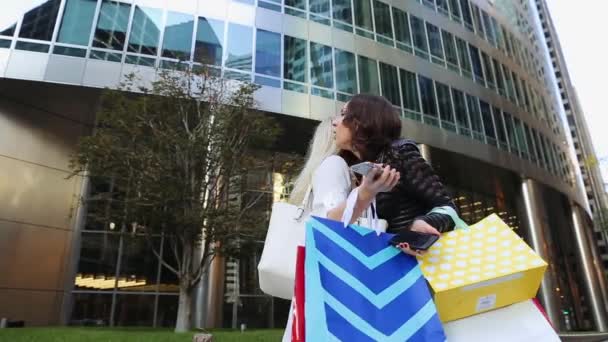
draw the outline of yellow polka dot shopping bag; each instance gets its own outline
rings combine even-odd
[[[538,290],[547,265],[514,231],[497,216],[494,214],[469,227],[445,233],[438,242],[434,244],[424,256],[418,258],[421,269],[432,290],[440,319],[444,322],[452,321],[534,298]]]

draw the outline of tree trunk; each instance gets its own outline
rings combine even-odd
[[[175,332],[188,332],[191,328],[191,311],[192,305],[191,298],[192,292],[186,284],[180,284],[180,290],[178,307],[178,311],[175,329]],[[183,279],[181,283],[187,283]]]

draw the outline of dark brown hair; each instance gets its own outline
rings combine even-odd
[[[352,134],[352,144],[354,149],[359,152],[362,161],[375,161],[381,151],[388,147],[392,142],[400,137],[401,129],[401,121],[397,112],[389,101],[383,97],[372,95],[359,94],[352,97],[345,110],[343,120],[343,124],[351,130]],[[349,164],[353,163],[352,156],[342,151],[341,155],[346,159]]]

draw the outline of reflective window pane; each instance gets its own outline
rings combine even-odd
[[[320,86],[326,88],[333,88],[333,69],[332,48],[318,43],[310,42],[310,61],[311,83],[316,86]]]
[[[327,25],[330,25],[330,20],[329,22],[330,14],[330,0],[309,0],[309,10],[311,14],[311,20]]]
[[[2,9],[0,12],[0,35],[9,36],[13,36],[15,32],[16,26],[18,21],[24,14],[40,4],[41,0],[21,0],[17,1],[2,1]]]
[[[533,162],[536,162],[538,157],[534,144],[534,139],[533,141],[529,126],[527,124],[523,123],[523,127],[525,135],[526,141],[528,142],[528,146],[530,157]]]
[[[494,76],[491,59],[489,57],[485,52],[481,52],[482,59],[485,72],[485,76],[488,83],[488,85],[491,89],[495,89]]]
[[[423,21],[417,17],[411,16],[410,18],[412,34],[415,50],[416,48],[416,54],[423,58],[428,58],[428,46],[427,42],[426,33]]]
[[[155,292],[157,289],[157,282],[159,266],[158,259],[151,251],[150,244],[154,245],[154,250],[160,253],[160,244],[161,242],[159,237],[150,238],[150,242],[144,236],[122,235],[123,248],[121,256],[119,276],[117,286],[117,290],[134,292]]]
[[[481,12],[484,25],[486,34],[488,39],[491,44],[495,46],[497,45],[496,40],[496,38],[493,30],[492,23],[490,19],[490,16],[485,11],[481,10],[480,9]]]
[[[513,124],[512,117],[509,113],[503,112],[503,117],[508,138],[510,147],[511,147],[511,151],[516,154],[519,154],[520,149],[519,148],[515,131]]]
[[[194,61],[200,63],[218,66],[221,66],[223,50],[224,30],[224,22],[218,20],[199,17],[196,38],[194,56]]]
[[[474,20],[476,33],[482,38],[485,39],[485,37],[482,20],[481,19],[481,15],[479,11],[480,11],[478,6],[472,3],[470,3],[472,15]]]
[[[482,117],[485,135],[489,144],[496,146],[496,137],[491,110],[489,104],[483,101],[480,101],[480,106]]]
[[[353,94],[357,92],[356,75],[356,70],[355,57],[352,53],[345,51],[335,49],[336,80],[336,87],[338,91],[350,94]]]
[[[456,131],[455,123],[451,100],[450,93],[450,88],[446,85],[439,82],[435,82],[437,94],[437,98],[439,110],[440,117],[442,121],[442,128],[452,131]]]
[[[78,274],[75,280],[75,289],[83,290],[112,291],[114,288],[116,268],[118,259],[118,251],[120,238],[119,234],[83,232],[80,248],[80,255],[78,267]]]
[[[473,24],[468,0],[460,0],[460,7],[462,15],[462,17],[465,23],[465,25],[468,29],[473,30]]]
[[[449,63],[452,70],[458,72],[458,55],[452,34],[442,29],[442,38],[447,62]]]
[[[340,21],[349,25],[352,25],[352,6],[350,0],[333,0],[333,19]]]
[[[111,308],[112,306],[112,294],[108,293],[74,293],[72,296],[72,311],[70,321],[70,325],[82,325],[94,323],[103,326],[109,325]]]
[[[163,41],[163,47],[162,56],[175,59],[182,61],[189,61],[192,47],[192,37],[194,26],[194,18],[192,15],[188,14],[173,12],[168,12],[167,17]]]
[[[61,1],[62,0],[48,0],[25,13],[19,35],[18,37],[41,40],[50,41],[52,37]]]
[[[492,59],[494,69],[496,78],[496,85],[499,92],[502,96],[506,96],[506,93],[502,71],[500,64],[496,59]]]
[[[64,43],[86,46],[88,45],[96,8],[97,0],[67,0],[64,11],[57,41]]]
[[[494,121],[496,129],[497,135],[498,140],[501,145],[504,149],[508,149],[506,146],[507,142],[508,143],[505,129],[501,110],[495,107],[494,106],[493,111]]]
[[[471,128],[473,132],[473,137],[478,140],[485,141],[484,137],[483,126],[479,107],[479,103],[477,98],[467,94],[466,97],[467,101],[467,105],[470,117],[471,124]]]
[[[115,308],[114,323],[117,326],[152,326],[153,321],[155,297],[152,295],[118,294],[116,298]]]
[[[281,63],[281,58],[280,54],[281,48],[281,34],[258,29],[256,39],[256,65],[255,69],[256,73],[277,77],[280,77]]]
[[[286,79],[305,83],[307,80],[307,43],[305,40],[288,36],[284,36],[284,78]]]
[[[421,99],[422,103],[422,110],[425,115],[428,115],[436,119],[438,116],[435,100],[435,93],[433,83],[431,79],[418,75],[418,79],[419,83]]]
[[[479,54],[479,50],[475,47],[473,45],[469,45],[469,50],[475,78],[479,83],[483,84],[485,83],[481,61]]]
[[[442,60],[444,59],[444,57],[441,39],[440,32],[438,28],[434,25],[427,22],[426,24],[430,50],[432,56]]]
[[[528,146],[525,137],[524,131],[522,125],[522,124],[519,118],[513,117],[515,132],[516,133],[518,142],[519,148],[522,153],[524,158],[528,158]]]
[[[227,54],[226,67],[240,70],[251,71],[252,57],[253,32],[251,27],[230,23],[228,27]]]
[[[130,10],[130,5],[114,1],[104,0],[102,4],[95,32],[93,46],[96,47],[118,50],[122,50],[124,46],[125,42]]]
[[[458,0],[450,0],[449,2],[450,6],[451,14],[453,18],[457,19],[457,21],[460,21],[461,15],[460,9],[459,2]]]
[[[360,27],[373,32],[373,25],[372,12],[370,0],[354,0],[355,18],[355,22],[356,26]]]
[[[394,7],[393,8],[393,19],[395,30],[395,38],[397,41],[397,46],[400,47],[402,46],[398,43],[403,43],[403,45],[408,52],[411,52],[411,41],[409,23],[408,14],[405,12]]]
[[[393,40],[393,33],[391,19],[390,6],[380,1],[374,0],[374,12],[376,29],[376,33]]]
[[[378,77],[378,66],[376,61],[359,55],[359,88],[361,93],[369,94],[380,95],[380,89]]]
[[[420,112],[420,107],[417,82],[415,74],[406,70],[400,69],[401,88],[404,104],[404,109],[416,112]]]
[[[472,68],[468,51],[467,43],[463,40],[460,38],[456,37],[456,44],[458,52],[460,66],[462,70],[465,75],[470,77],[471,72]]]
[[[468,136],[470,135],[470,126],[464,94],[460,91],[452,88],[452,95],[458,128],[459,133]]]
[[[381,62],[380,65],[381,83],[382,91],[382,95],[390,101],[393,105],[401,107],[401,103],[399,91],[399,82],[398,78],[397,69],[395,66],[389,65]]]
[[[162,10],[158,9],[153,9],[136,6],[129,39],[128,51],[143,54],[152,55],[156,55],[159,43],[162,21]]]

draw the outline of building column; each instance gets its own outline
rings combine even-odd
[[[604,308],[604,312],[607,313],[606,318],[608,321],[608,278],[607,280],[601,255],[598,249],[597,240],[595,236],[594,223],[592,219],[587,216],[590,219],[582,221],[587,222],[587,226],[591,229],[585,229],[587,241],[589,242],[591,251],[594,268],[598,281],[602,298],[601,302]],[[581,209],[581,212],[584,218],[586,212]]]
[[[583,271],[584,285],[594,322],[598,331],[603,332],[608,330],[602,292],[595,267],[601,262],[593,258],[593,254],[589,249],[594,248],[587,237],[586,230],[593,229],[585,224],[584,215],[579,206],[575,204],[571,204],[572,212],[572,217],[577,254],[581,266]]]
[[[431,149],[429,145],[425,144],[419,144],[418,146],[420,150],[420,152],[423,157],[427,162],[428,163],[432,165]]]
[[[522,192],[525,206],[528,234],[532,247],[539,256],[549,264],[548,268],[541,283],[539,296],[550,319],[553,324],[558,330],[562,330],[561,323],[559,302],[554,290],[557,283],[554,271],[554,267],[546,238],[550,233],[546,224],[541,218],[541,211],[545,209],[540,195],[538,186],[534,180],[530,179],[522,179]]]

